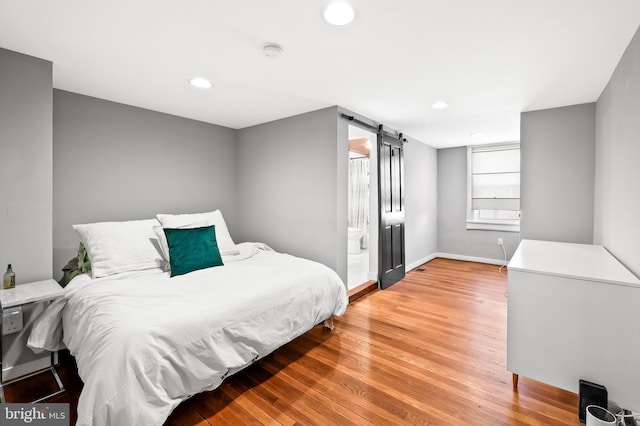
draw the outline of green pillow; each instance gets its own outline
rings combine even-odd
[[[196,270],[223,265],[220,253],[217,244],[215,234],[215,225],[210,226],[186,229],[179,229],[165,228],[164,231],[166,236],[169,249],[169,259],[171,271],[170,276],[172,277],[189,273]]]
[[[81,241],[79,245],[78,256],[78,267],[82,273],[87,273],[91,271],[91,265],[87,250]]]
[[[82,242],[80,242],[77,256],[70,260],[62,269],[64,274],[62,278],[59,283],[63,288],[76,276],[81,274],[91,272],[91,265],[86,248]]]

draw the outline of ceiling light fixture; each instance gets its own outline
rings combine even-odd
[[[198,77],[197,78],[193,78],[189,80],[189,83],[193,86],[199,88],[207,89],[212,87],[212,84],[207,79]]]
[[[266,57],[270,59],[279,59],[284,53],[283,47],[278,44],[274,43],[266,43],[263,48],[263,52],[265,56]]]
[[[448,107],[449,105],[447,102],[443,101],[436,101],[432,106],[433,109],[444,109]]]
[[[355,14],[354,7],[350,4],[346,2],[342,1],[336,1],[331,3],[325,8],[324,13],[324,17],[327,22],[332,25],[339,26],[343,26],[348,24],[352,22],[354,18]]]
[[[484,136],[484,133],[479,132],[475,132],[470,134],[471,137],[479,137]]]

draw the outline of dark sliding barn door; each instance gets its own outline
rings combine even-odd
[[[378,131],[379,203],[380,214],[379,219],[379,287],[385,289],[405,277],[404,208],[404,202],[403,183],[404,179],[403,146],[402,137],[394,138],[382,131]]]

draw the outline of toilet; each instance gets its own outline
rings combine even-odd
[[[361,251],[361,240],[364,234],[362,229],[356,228],[348,227],[348,254],[359,254]]]

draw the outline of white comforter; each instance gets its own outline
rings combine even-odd
[[[35,324],[28,343],[34,350],[61,348],[60,335],[64,335],[64,344],[75,357],[84,386],[78,405],[78,425],[161,425],[178,404],[193,394],[218,387],[224,379],[332,316],[343,314],[348,303],[345,286],[335,272],[319,263],[269,251],[262,245],[247,243],[239,245],[240,256],[224,257],[225,265],[170,278],[168,273],[158,270],[122,274],[93,280],[84,275],[75,278],[65,289],[65,296],[51,305]]]

